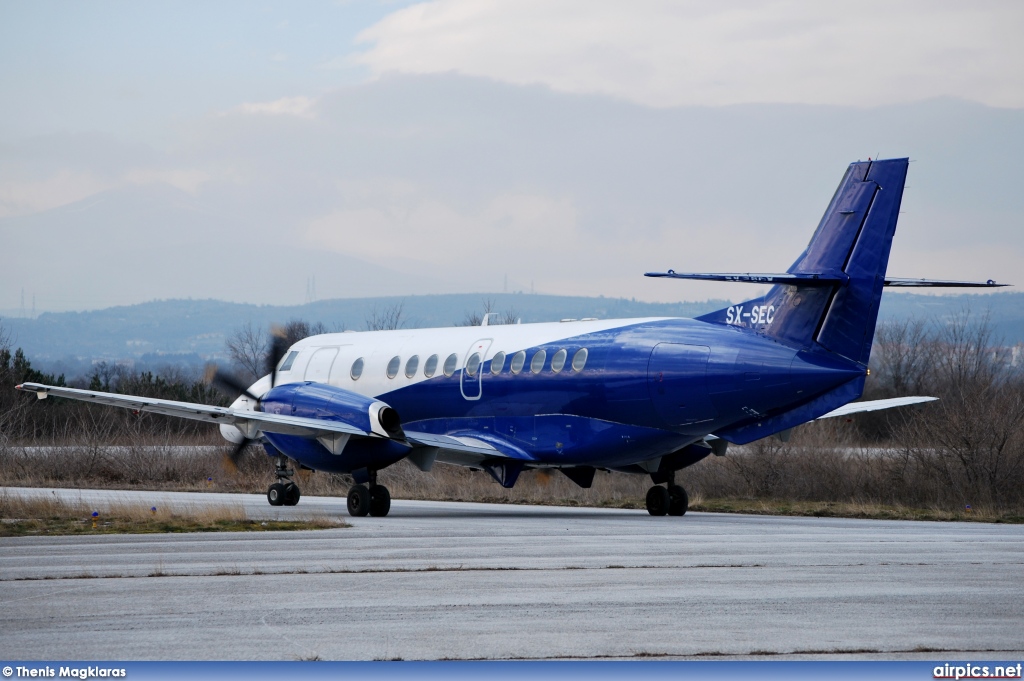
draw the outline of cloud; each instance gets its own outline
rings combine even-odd
[[[293,116],[301,118],[315,118],[314,108],[317,102],[315,98],[303,96],[295,97],[288,97],[266,102],[243,103],[236,109],[244,114],[278,116]]]
[[[872,106],[943,96],[960,97],[999,107],[1024,107],[1024,4],[1009,2],[960,2],[865,0],[855,5],[802,0],[720,3],[663,1],[624,3],[611,0],[497,0],[437,0],[397,10],[360,34],[357,41],[367,49],[354,58],[377,75],[390,72],[417,74],[454,72],[518,84],[542,84],[563,92],[604,94],[655,107],[749,103],[795,103]]]
[[[129,171],[124,177],[127,182],[135,184],[165,184],[195,195],[200,186],[211,179],[211,174],[206,171],[198,169],[162,169],[140,168]]]
[[[534,263],[544,260],[546,254],[571,253],[580,243],[579,219],[571,199],[523,193],[499,193],[474,210],[460,210],[443,199],[409,183],[383,181],[359,193],[346,186],[350,199],[346,207],[311,220],[304,236],[307,243],[316,248],[326,248],[380,264],[405,267],[424,264],[444,268],[464,266],[474,270],[516,267],[515,262],[526,252]]]
[[[644,279],[645,270],[770,271],[786,268],[805,246],[848,162],[880,153],[914,158],[889,270],[893,276],[1014,280],[1024,247],[1020,228],[1024,110],[1000,109],[949,99],[878,108],[763,105],[658,109],[595,95],[580,96],[450,74],[389,77],[328,92],[309,105],[316,117],[253,115],[236,110],[196,122],[169,150],[118,148],[113,140],[58,137],[0,150],[0,200],[43,209],[117,185],[100,196],[50,212],[0,220],[0,234],[19,262],[51,262],[43,277],[29,268],[0,270],[0,308],[17,306],[20,287],[39,293],[39,307],[86,307],[185,295],[265,302],[302,301],[308,277],[315,275],[321,296],[501,291],[506,273],[511,288],[547,292],[671,300],[753,295],[748,287]],[[104,281],[82,280],[76,267],[81,261],[110,274]],[[252,269],[240,278],[235,267],[216,266],[214,255]]]
[[[94,173],[62,169],[44,178],[36,180],[16,179],[0,180],[0,218],[30,214],[54,208],[75,202],[115,186],[118,182]]]

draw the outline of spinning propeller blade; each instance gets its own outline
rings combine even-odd
[[[258,402],[259,398],[249,391],[248,387],[238,378],[233,374],[220,370],[216,364],[211,363],[207,365],[205,378],[207,382],[212,384],[219,389],[230,394],[239,394],[244,395],[251,400]]]
[[[271,388],[275,387],[277,380],[277,369],[288,348],[288,342],[283,328],[275,326],[272,330],[271,335],[271,343],[267,358],[267,371],[271,377]]]

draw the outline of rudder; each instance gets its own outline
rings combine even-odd
[[[806,249],[787,271],[795,283],[777,284],[764,297],[706,315],[697,319],[752,328],[766,335],[802,347],[810,347],[814,344],[861,364],[868,362],[893,237],[899,212],[909,161],[905,158],[880,161],[857,162],[850,165]]]

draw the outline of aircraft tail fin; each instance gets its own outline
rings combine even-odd
[[[869,358],[883,287],[1003,287],[992,280],[984,282],[886,278],[886,269],[900,208],[909,158],[851,163],[847,170],[806,249],[785,273],[773,274],[734,273],[710,274],[703,273],[653,272],[645,276],[671,278],[772,284],[766,296],[697,317],[702,321],[740,326],[803,348],[822,348],[865,366]]]
[[[765,331],[768,335],[803,345],[814,342],[828,350],[861,364],[868,362],[891,246],[897,223],[909,161],[905,159],[859,162],[850,165],[806,249],[788,271],[793,274],[816,274],[836,280],[825,286],[777,286],[766,296],[768,305],[777,307],[772,323]]]
[[[698,319],[750,328],[774,338],[803,347],[819,346],[861,364],[867,364],[883,287],[890,249],[897,222],[908,165],[908,158],[853,163],[848,168],[806,249],[784,275],[746,275],[764,277],[745,281],[763,281],[774,284],[766,296],[705,315]]]

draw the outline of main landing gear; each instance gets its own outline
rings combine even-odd
[[[377,476],[376,471],[370,471],[370,485],[357,484],[351,487],[348,493],[347,503],[349,513],[354,517],[364,517],[368,515],[379,517],[388,516],[391,504],[391,499],[389,491],[385,486],[377,484]]]
[[[299,488],[291,479],[295,471],[287,468],[287,459],[283,456],[278,456],[276,461],[275,472],[278,480],[268,488],[267,497],[271,506],[293,506],[298,503],[301,495]]]
[[[669,478],[667,488],[657,485],[651,487],[646,496],[646,507],[651,516],[683,516],[688,509],[688,496],[684,488],[680,485],[676,484],[673,472]]]

